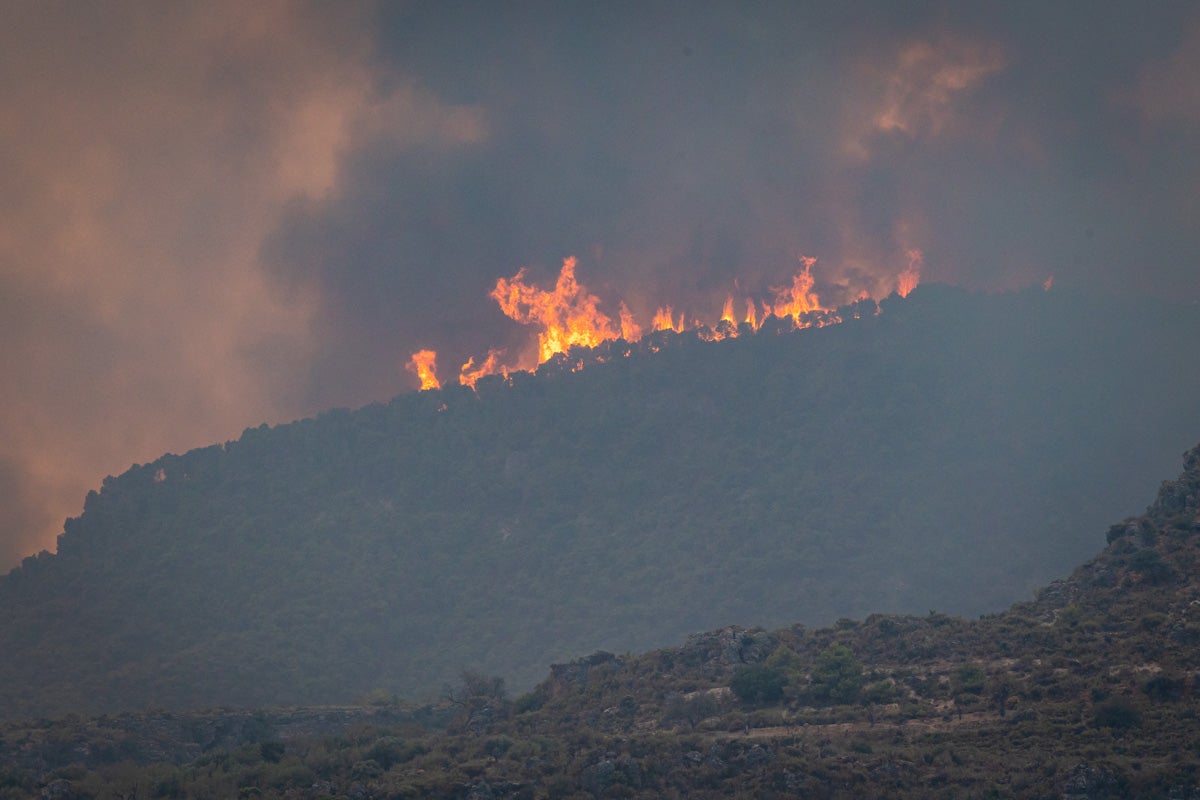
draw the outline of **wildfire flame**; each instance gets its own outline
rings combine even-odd
[[[639,341],[642,336],[642,328],[635,322],[632,314],[624,302],[621,302],[619,313],[621,329],[621,338],[629,342]]]
[[[509,318],[537,329],[537,367],[562,354],[571,356],[571,362],[562,366],[575,372],[585,367],[585,361],[570,351],[572,347],[592,348],[619,339],[635,344],[648,333],[682,333],[688,329],[686,311],[676,312],[670,304],[659,307],[645,330],[624,302],[619,303],[617,321],[600,309],[601,300],[576,279],[576,258],[565,258],[553,289],[545,291],[529,282],[524,267],[511,277],[498,279],[490,295]],[[710,341],[735,337],[748,326],[751,331],[759,331],[770,317],[785,321],[791,329],[823,325],[842,321],[834,309],[823,306],[816,292],[813,268],[817,259],[801,255],[799,270],[788,285],[771,289],[768,301],[744,296],[745,312],[740,325],[733,311],[739,300],[733,293],[726,296],[717,321],[711,327],[696,319],[692,327],[698,337]],[[481,364],[472,357],[459,369],[458,383],[473,389],[481,378],[491,375],[507,375],[532,366],[501,362],[506,352],[490,348]],[[436,352],[423,349],[413,354],[405,369],[418,376],[422,390],[442,388],[436,374]],[[923,258],[920,249],[907,250],[908,266],[897,276],[898,292],[906,297],[919,282]],[[651,352],[659,352],[663,343],[654,339],[643,346]],[[865,290],[858,295],[859,301],[871,298]],[[596,358],[603,362],[612,354]]]
[[[800,322],[801,316],[811,312],[828,310],[821,307],[818,296],[812,291],[815,283],[811,273],[812,266],[817,262],[815,258],[800,256],[802,268],[793,278],[791,286],[773,289],[774,300],[771,310],[779,318],[791,317],[796,323]]]
[[[460,384],[474,388],[477,381],[482,377],[493,374],[499,374],[508,375],[509,369],[500,363],[500,358],[503,354],[503,350],[489,349],[486,359],[478,368],[474,368],[474,358],[470,357],[466,363],[462,365],[459,378]]]
[[[727,322],[736,325],[736,321],[733,312],[733,296],[731,295],[727,297],[722,309],[722,313],[720,319],[721,322]]]
[[[416,375],[420,382],[420,390],[440,389],[441,385],[436,375],[436,352],[431,350],[421,350],[412,354],[410,359],[405,366],[406,370]]]
[[[747,299],[746,302],[747,310],[745,320],[756,331],[760,328],[757,315],[757,309],[752,299]]]
[[[610,318],[598,309],[599,299],[578,283],[575,276],[576,258],[570,257],[565,259],[554,290],[548,292],[526,283],[524,268],[510,279],[500,278],[491,294],[506,315],[520,323],[539,326],[538,363],[544,363],[557,353],[565,352],[572,346],[594,347],[607,340],[615,339],[618,335]]]
[[[912,290],[919,284],[921,269],[923,265],[923,255],[921,250],[914,248],[906,252],[909,262],[908,267],[897,276],[898,286],[897,290],[901,297],[907,297]]]
[[[681,313],[677,322],[673,318],[672,306],[668,305],[667,306],[658,308],[652,320],[651,327],[653,331],[661,331],[670,330],[679,333],[685,329],[685,318],[683,313]]]

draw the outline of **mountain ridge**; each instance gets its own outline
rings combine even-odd
[[[0,646],[19,655],[0,664],[0,706],[10,716],[69,711],[343,702],[374,689],[427,698],[456,670],[475,667],[528,687],[552,664],[595,649],[636,650],[726,624],[824,623],[877,611],[994,612],[1077,563],[1090,549],[1094,530],[1127,513],[1176,441],[1200,439],[1190,399],[1200,392],[1200,317],[1194,309],[1041,291],[986,297],[930,285],[884,303],[883,312],[825,328],[708,343],[680,335],[660,336],[661,353],[637,352],[572,372],[566,364],[477,386],[400,396],[391,402],[271,428],[248,429],[239,440],[136,466],[89,496],[84,513],[66,526],[57,555],[31,559],[0,582]]]
[[[510,700],[497,679],[468,672],[436,707],[381,706],[139,715],[0,725],[0,785],[13,797],[90,797],[152,790],[154,796],[371,797],[479,798],[726,797],[1066,798],[1072,800],[1193,797],[1200,793],[1200,736],[1193,722],[1200,707],[1195,658],[1200,642],[1200,449],[1199,445],[1184,455],[1185,469],[1177,480],[1164,482],[1145,514],[1110,525],[1105,548],[1030,600],[978,619],[877,614],[819,629],[797,625],[772,631],[729,627],[691,636],[685,644],[632,655],[600,652],[556,666],[532,691]]]

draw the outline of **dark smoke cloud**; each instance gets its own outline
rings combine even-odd
[[[1166,173],[1193,149],[1194,119],[1168,121],[1187,130],[1159,149],[1167,123],[1156,122],[1149,85],[1196,82],[1187,60],[1196,20],[1183,4],[1105,8],[1033,3],[974,9],[961,4],[757,4],[751,8],[658,4],[620,11],[591,4],[486,8],[442,3],[393,7],[379,21],[383,56],[396,71],[417,76],[444,101],[486,108],[490,137],[470,154],[426,159],[364,157],[338,202],[292,216],[277,238],[279,261],[327,285],[345,312],[329,314],[331,360],[349,370],[341,352],[371,352],[347,383],[359,386],[387,355],[429,345],[441,351],[443,372],[491,345],[520,346],[526,334],[505,322],[484,298],[495,279],[528,264],[534,276],[550,282],[562,256],[579,255],[581,278],[612,304],[621,296],[644,315],[666,301],[710,309],[734,284],[757,292],[786,281],[800,253],[817,256],[822,295],[837,299],[840,284],[887,293],[913,247],[924,251],[926,278],[994,290],[1054,280],[1130,292],[1196,293],[1196,236],[1178,208],[1191,205],[1196,172]],[[332,393],[317,390],[314,403],[339,402]],[[377,334],[369,343],[351,331],[358,326]],[[336,243],[332,257],[315,243]],[[1176,113],[1166,98],[1159,115]]]
[[[924,252],[925,278],[991,290],[1054,281],[1199,300],[1200,18],[1187,3],[871,3],[631,4],[558,3],[228,4],[9,5],[0,15],[0,167],[7,180],[0,192],[0,366],[5,372],[0,453],[1,559],[43,548],[104,474],[159,454],[236,436],[240,428],[387,397],[415,386],[402,364],[419,347],[438,349],[443,376],[490,347],[527,348],[530,334],[504,318],[486,295],[496,280],[528,265],[534,278],[548,283],[565,255],[580,256],[579,276],[614,309],[620,297],[644,316],[664,302],[711,314],[734,285],[755,293],[787,282],[801,254],[817,256],[818,291],[829,300],[891,291],[912,247]]]

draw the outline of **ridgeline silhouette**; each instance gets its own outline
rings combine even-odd
[[[656,334],[631,347],[618,342],[545,365],[537,374],[397,397],[391,402],[244,433],[241,439],[135,466],[88,496],[82,516],[68,521],[56,554],[29,558],[0,583],[0,714],[10,717],[131,709],[343,703],[376,689],[413,699],[430,698],[464,668],[502,676],[516,689],[530,687],[554,663],[597,650],[642,650],[726,625],[822,624],[876,612],[978,614],[1004,609],[1095,553],[1106,523],[1136,511],[1187,444],[1200,439],[1200,309],[1109,299],[1057,290],[986,296],[922,285],[909,296],[833,327],[705,342],[686,334]]]

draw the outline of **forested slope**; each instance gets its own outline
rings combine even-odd
[[[1119,302],[1058,291],[976,296],[933,285],[885,302],[883,311],[826,328],[708,342],[673,334],[644,339],[626,358],[620,346],[578,356],[597,362],[571,373],[574,358],[511,381],[400,396],[390,403],[247,432],[239,440],[136,466],[89,496],[82,517],[69,521],[56,554],[31,559],[0,582],[0,705],[8,716],[129,708],[337,702],[379,687],[410,697],[430,696],[463,667],[503,675],[518,689],[543,675],[548,664],[601,648],[618,652],[657,646],[721,625],[818,624],[874,612],[982,613],[1001,609],[1094,553],[1106,522],[1134,513],[1185,445],[1200,438],[1200,310]]]
[[[1146,515],[1109,526],[1106,547],[1067,577],[1043,588],[1035,599],[973,621],[936,613],[913,616],[875,614],[821,629],[795,625],[772,631],[731,627],[690,636],[685,644],[631,656],[599,652],[557,666],[531,691],[512,698],[498,679],[467,672],[446,698],[431,705],[376,704],[358,707],[164,712],[0,724],[0,790],[5,798],[233,797],[294,798],[565,798],[964,798],[1115,800],[1123,798],[1191,798],[1200,795],[1197,652],[1200,647],[1200,451],[1199,446],[1185,455],[1183,475],[1163,485]]]

